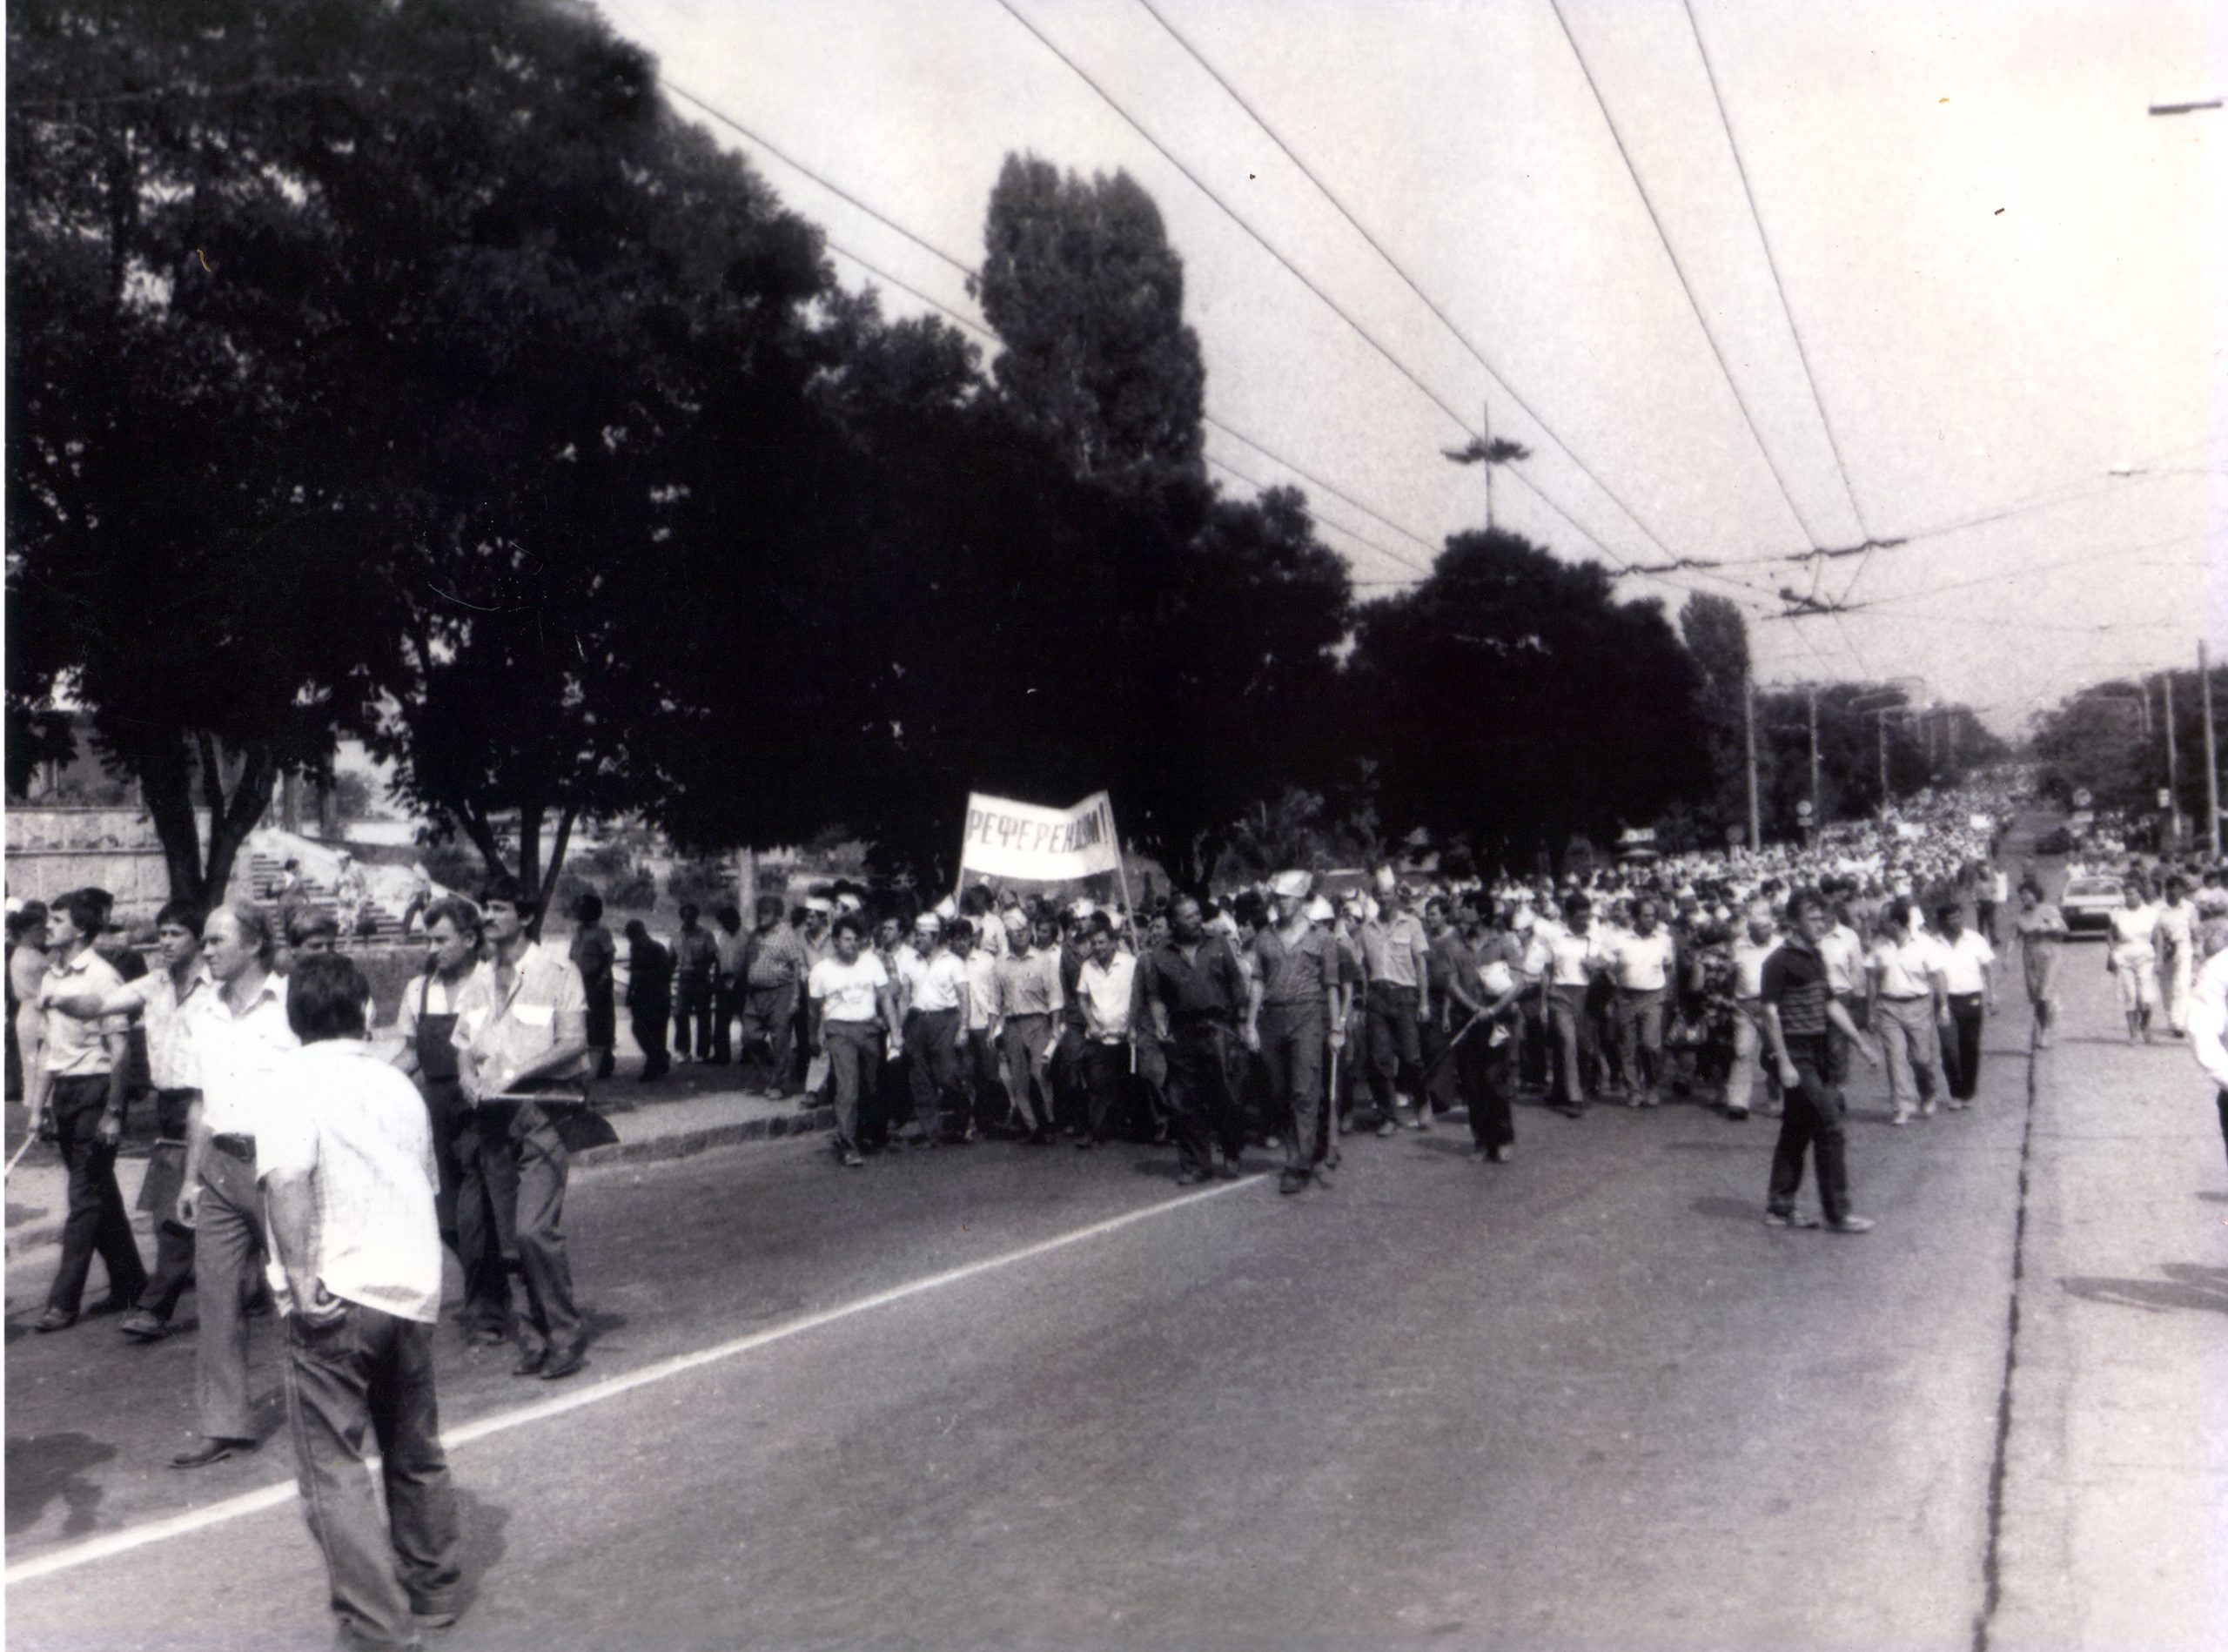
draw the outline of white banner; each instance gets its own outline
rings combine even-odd
[[[960,864],[964,869],[994,877],[1057,882],[1121,870],[1118,843],[1109,795],[1102,791],[1064,810],[970,793]]]

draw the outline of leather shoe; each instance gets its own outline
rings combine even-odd
[[[252,1449],[253,1441],[219,1438],[209,1438],[193,1450],[176,1455],[171,1460],[172,1467],[183,1469],[197,1468],[225,1461],[240,1451]]]
[[[1188,1165],[1178,1171],[1175,1179],[1178,1186],[1187,1186],[1199,1185],[1209,1179],[1208,1173],[1204,1168],[1194,1165]]]
[[[1295,1195],[1304,1192],[1310,1178],[1305,1171],[1288,1168],[1280,1172],[1278,1192],[1282,1195]]]
[[[117,1326],[119,1333],[135,1339],[150,1342],[160,1340],[167,1334],[169,1326],[149,1310],[135,1308],[123,1316]]]
[[[426,1610],[413,1608],[412,1613],[412,1626],[414,1630],[423,1633],[439,1632],[451,1628],[458,1622],[460,1614],[453,1608]]]
[[[536,1375],[543,1371],[548,1357],[547,1349],[535,1349],[523,1352],[511,1372],[514,1377],[526,1377]]]
[[[579,1372],[585,1364],[585,1349],[577,1347],[547,1359],[539,1373],[543,1380],[554,1380],[568,1377]]]
[[[34,1322],[31,1327],[35,1333],[48,1333],[69,1328],[75,1324],[77,1315],[74,1313],[50,1306]]]

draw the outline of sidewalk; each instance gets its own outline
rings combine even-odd
[[[594,1172],[605,1166],[686,1157],[715,1147],[833,1128],[833,1107],[804,1108],[795,1096],[776,1102],[742,1090],[715,1087],[731,1080],[732,1069],[681,1068],[659,1084],[644,1087],[626,1076],[596,1086],[594,1100],[619,1136],[618,1141],[572,1156],[573,1172]],[[6,1180],[4,1257],[10,1269],[57,1246],[67,1206],[66,1173],[51,1143],[36,1145]],[[152,1253],[152,1217],[134,1208],[148,1162],[149,1127],[143,1126],[143,1106],[133,1107],[131,1134],[116,1167],[118,1183],[145,1256]],[[12,1103],[7,1108],[6,1151],[11,1155],[23,1137],[23,1109]],[[632,1104],[630,1111],[606,1111]]]
[[[2037,1058],[1993,1578],[1996,1598],[1983,1644],[1991,1652],[2043,1652],[2043,1649],[2228,1647],[2228,1169],[2211,1096],[2184,1042],[2159,1035],[2151,1047],[2128,1044],[2094,948],[2067,947],[2059,979],[2066,1035]]]

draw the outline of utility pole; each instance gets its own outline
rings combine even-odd
[[[2220,816],[2218,789],[2218,762],[2209,668],[2209,651],[2206,642],[2200,639],[2198,649],[2198,670],[2205,737],[2207,809],[2207,839],[2210,856],[2217,863],[2221,855]]]
[[[1485,514],[1486,529],[1489,534],[1493,527],[1493,480],[1494,463],[1489,456],[1482,465],[1485,481]],[[1491,449],[1489,406],[1481,399],[1480,433],[1485,447],[1489,455]]]
[[[1889,708],[1882,708],[1876,711],[1879,776],[1882,796],[1882,808],[1884,812],[1892,802],[1888,740],[1886,721]]]
[[[1808,713],[1809,750],[1809,789],[1814,828],[1823,825],[1821,779],[1822,767],[1819,735],[1817,688],[1813,682],[1808,688]]]
[[[1761,851],[1761,831],[1755,730],[1755,686],[1752,674],[1744,672],[1744,736],[1747,792],[1748,844],[1752,854]]]
[[[2178,850],[2181,834],[2178,783],[2178,754],[2171,683],[2171,670],[2161,674],[2169,802],[2168,825],[2170,846]]]
[[[1952,708],[1947,714],[1946,734],[1948,764],[1953,782],[1957,761],[1956,752],[1958,720],[1956,709]]]

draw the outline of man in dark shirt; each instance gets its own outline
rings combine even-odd
[[[1817,946],[1834,922],[1820,892],[1803,888],[1788,899],[1788,937],[1764,964],[1761,995],[1766,1041],[1784,1090],[1784,1111],[1770,1174],[1765,1223],[1775,1227],[1815,1226],[1815,1219],[1796,1214],[1795,1201],[1802,1180],[1806,1150],[1814,1152],[1825,1226],[1835,1232],[1867,1232],[1875,1224],[1849,1208],[1846,1165],[1845,1100],[1830,1078],[1834,1060],[1829,1028],[1840,1033],[1875,1067],[1879,1064],[1874,1046],[1831,994],[1826,965]]]
[[[587,1038],[596,1062],[595,1077],[601,1080],[611,1078],[615,1063],[615,942],[601,922],[604,908],[601,897],[591,890],[579,895],[573,908],[576,926],[568,955],[581,976],[587,1004]]]
[[[664,1076],[671,1065],[667,1043],[667,1028],[673,1004],[673,961],[668,950],[650,936],[641,919],[629,920],[624,930],[629,943],[629,978],[627,1001],[634,1035],[646,1058],[640,1080],[649,1083]]]
[[[1279,1192],[1297,1193],[1320,1173],[1332,1142],[1324,1127],[1324,1059],[1326,1044],[1343,1045],[1344,1028],[1335,1021],[1340,1006],[1340,963],[1337,943],[1311,922],[1307,909],[1312,880],[1305,871],[1279,874],[1272,890],[1276,922],[1262,927],[1252,944],[1256,965],[1253,1032],[1248,1040],[1265,1058],[1273,1097],[1272,1129],[1283,1134],[1285,1158]]]
[[[1206,932],[1199,902],[1189,896],[1178,897],[1170,913],[1171,937],[1146,959],[1144,996],[1154,1032],[1166,1049],[1171,1125],[1180,1152],[1179,1185],[1197,1184],[1213,1175],[1235,1179],[1243,1145],[1242,1128],[1228,1078],[1229,1042],[1246,1009],[1249,993],[1243,969],[1225,939]]]

